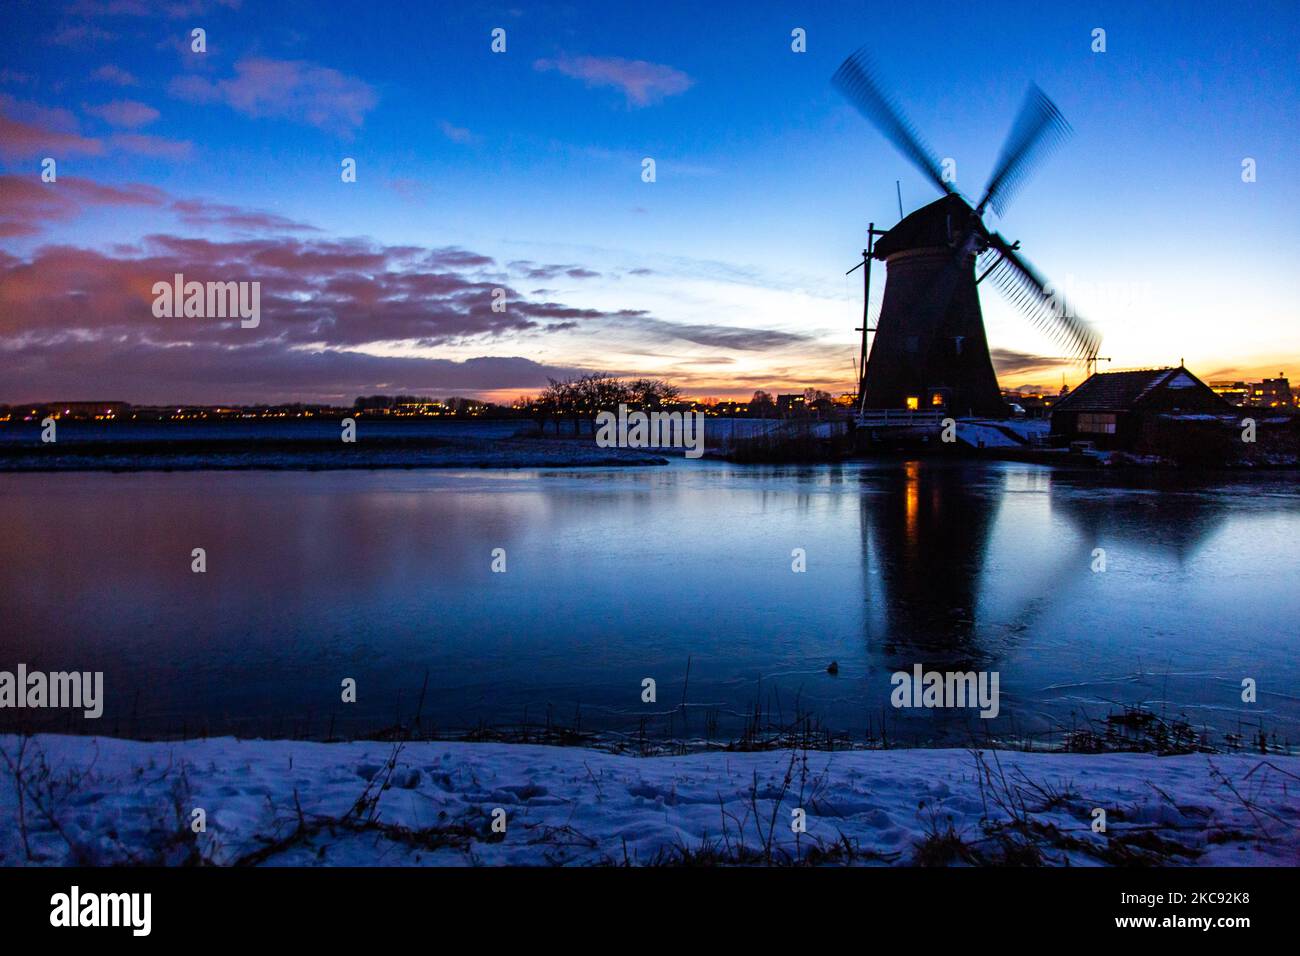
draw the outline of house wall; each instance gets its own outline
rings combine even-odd
[[[1210,419],[1163,419],[1155,415],[1149,416],[1144,422],[1135,447],[1136,453],[1156,455],[1182,463],[1212,466],[1248,463],[1259,465],[1294,463],[1300,458],[1300,416],[1257,416],[1248,410],[1234,409],[1235,413]],[[1242,418],[1256,418],[1255,442],[1242,442],[1243,429]]]
[[[1116,428],[1113,434],[1079,430],[1079,415],[1084,414],[1098,414],[1091,412],[1077,412],[1061,411],[1052,413],[1050,433],[1059,445],[1078,440],[1092,441],[1098,449],[1123,449],[1132,447],[1136,440],[1140,425],[1138,420],[1139,416],[1130,412],[1115,412]]]

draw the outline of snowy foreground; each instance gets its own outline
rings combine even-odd
[[[337,744],[223,739],[162,743],[43,734],[29,739],[1,736],[0,863],[256,863],[289,865],[766,863],[808,862],[881,864],[962,863],[1289,865],[1300,863],[1300,757],[1076,755],[954,750],[704,753],[678,757],[634,757],[586,749],[514,744],[438,742]],[[1093,832],[1094,810],[1106,810],[1106,833]],[[806,813],[806,833],[791,828],[800,808]],[[199,808],[207,829],[193,832]],[[22,807],[13,778],[20,767]]]

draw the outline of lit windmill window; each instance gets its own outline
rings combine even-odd
[[[931,401],[932,406],[942,406],[944,403],[944,399],[942,393],[936,392],[932,394]]]
[[[916,411],[919,407],[919,401],[918,397],[912,396],[906,397],[906,409]]]

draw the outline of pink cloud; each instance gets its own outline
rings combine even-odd
[[[71,220],[91,206],[155,207],[175,215],[181,223],[206,229],[220,228],[259,233],[298,232],[317,232],[316,227],[270,213],[201,199],[176,199],[161,189],[143,184],[113,186],[75,177],[61,177],[54,183],[42,183],[37,175],[0,175],[0,237],[37,235],[52,223]]]
[[[188,158],[193,152],[193,143],[137,133],[116,133],[104,140],[82,136],[75,116],[66,109],[51,109],[20,101],[0,93],[0,156],[7,158],[25,158],[33,156],[51,156],[57,159],[74,154],[102,155],[107,145],[126,153],[176,160]],[[123,127],[148,122],[157,116],[157,111],[144,104],[131,101],[117,101],[87,110]]]
[[[0,348],[62,341],[70,335],[81,341],[123,341],[123,337],[158,344],[228,344],[231,325],[220,322],[184,323],[152,315],[152,285],[179,272],[198,281],[260,281],[264,322],[255,333],[248,329],[243,341],[275,343],[281,349],[316,346],[351,348],[379,342],[408,341],[431,345],[547,328],[555,322],[634,317],[645,314],[628,310],[609,312],[530,298],[489,272],[494,260],[463,249],[387,246],[362,240],[283,237],[220,240],[157,233],[110,253],[65,245],[44,245],[26,259],[0,256]],[[494,290],[504,288],[511,307],[506,313],[493,310]]]
[[[301,61],[284,61],[265,58],[247,58],[236,63],[234,77],[217,80],[191,75],[174,78],[169,88],[172,95],[190,102],[201,103],[221,102],[240,113],[256,118],[277,118],[299,121],[348,138],[362,125],[366,115],[378,102],[377,94],[369,84],[333,69]]]
[[[74,177],[62,177],[53,183],[42,183],[36,175],[24,176],[0,174],[0,237],[38,234],[51,222],[72,220],[87,206],[161,206],[167,199],[166,194],[155,187],[139,184],[116,187]]]
[[[0,94],[0,155],[10,158],[22,158],[41,155],[96,154],[103,153],[103,144],[98,140],[81,136],[74,116],[66,110],[41,108],[33,104],[21,103],[9,95]]]
[[[294,221],[277,215],[225,204],[209,202],[204,200],[175,200],[169,207],[186,225],[201,226],[222,226],[253,231],[300,231],[319,232],[316,227]]]
[[[101,105],[86,107],[86,112],[102,119],[116,127],[134,129],[148,124],[159,118],[159,112],[149,105],[133,100],[116,100]]]
[[[537,71],[557,71],[566,76],[581,80],[589,87],[614,86],[623,92],[629,105],[641,107],[659,102],[666,97],[683,93],[693,85],[693,79],[683,72],[669,66],[640,60],[628,60],[617,57],[575,57],[562,56],[556,59],[537,59],[533,65]]]

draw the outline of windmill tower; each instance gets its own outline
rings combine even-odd
[[[977,285],[990,276],[1003,293],[1070,356],[1084,362],[1096,357],[1101,337],[1017,252],[1020,246],[985,228],[982,214],[990,205],[1000,216],[1034,164],[1063,140],[1069,128],[1057,108],[1037,87],[1032,85],[979,204],[973,207],[947,181],[935,156],[877,81],[862,49],[844,61],[832,82],[944,195],[910,214],[877,239],[872,232],[869,256],[886,263],[886,286],[875,335],[860,383],[861,408],[941,411],[954,416],[1004,417],[1006,412],[990,357]]]

